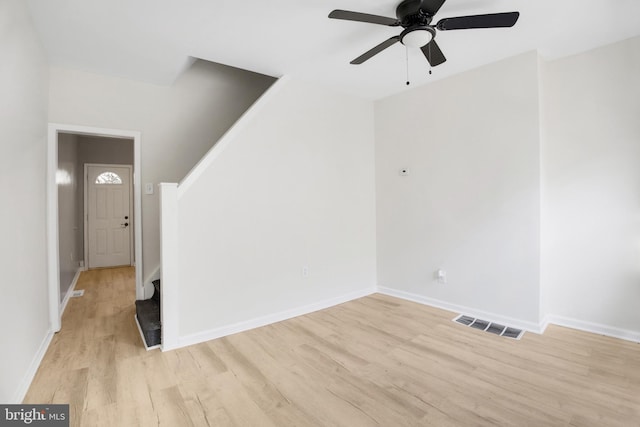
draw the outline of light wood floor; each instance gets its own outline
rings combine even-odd
[[[521,341],[513,341],[451,323],[455,314],[384,296],[375,295],[281,323],[171,352],[145,351],[134,323],[134,270],[129,268],[83,272],[76,289],[85,289],[85,297],[71,299],[64,316],[62,331],[55,336],[24,403],[71,403],[72,426],[346,426],[598,426],[640,426],[640,345],[553,326],[543,336],[527,333]]]

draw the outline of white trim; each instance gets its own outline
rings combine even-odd
[[[289,81],[290,77],[285,75],[281,77],[275,82],[258,98],[232,126],[213,146],[179,183],[178,194],[178,199],[187,192],[190,186],[199,179],[199,178],[229,145],[232,141],[261,111],[271,100]]]
[[[548,323],[559,326],[566,327],[591,333],[634,342],[640,343],[640,332],[595,323],[556,315],[548,315],[547,318]]]
[[[54,336],[54,331],[50,328],[46,333],[25,374],[16,391],[10,404],[21,404],[23,401],[34,378],[41,363]]]
[[[69,300],[74,291],[81,273],[86,270],[84,268],[80,267],[76,272],[76,273],[69,287],[61,304],[60,305],[60,315],[62,318],[62,314],[63,315]]]
[[[134,214],[133,212],[134,228],[134,254],[136,281],[136,299],[144,299],[143,265],[143,251],[142,228],[142,203],[141,164],[141,136],[140,132],[135,132],[134,141],[134,157],[133,180]]]
[[[58,332],[61,327],[60,296],[59,269],[58,202],[58,191],[56,179],[56,175],[58,166],[58,143],[57,136],[59,131],[56,126],[49,124],[48,131],[47,154],[47,251],[49,310],[49,317],[50,329],[54,332]]]
[[[113,164],[91,163],[85,163],[83,166],[84,180],[83,189],[84,187],[83,202],[83,223],[84,231],[83,235],[84,241],[84,261],[89,269],[90,260],[89,253],[88,212],[88,188],[90,184],[88,178],[88,167],[121,168],[127,168],[129,172],[129,208],[134,207],[133,198],[134,200],[133,189],[133,166],[126,164]],[[134,226],[129,228],[130,255],[129,260],[129,265],[134,266],[134,241],[135,221],[132,221]]]
[[[179,223],[178,200],[177,196],[178,190],[176,183],[159,183],[160,237],[161,286],[161,299],[162,351],[178,348],[180,305],[179,278]]]
[[[271,314],[225,326],[185,336],[178,339],[178,348],[184,347],[215,339],[264,326],[332,307],[343,303],[357,299],[376,293],[376,287],[370,287],[343,295],[318,302],[276,313]]]
[[[140,334],[142,342],[147,352],[148,351],[156,349],[161,348],[161,347],[160,343],[154,346],[148,347],[145,339],[144,334],[138,320],[137,315],[134,315],[136,325]]]
[[[65,124],[49,123],[48,128],[47,155],[47,253],[48,278],[47,282],[49,301],[49,315],[50,327],[53,332],[59,331],[61,326],[59,271],[58,201],[58,194],[56,180],[56,173],[58,165],[58,134],[62,132],[75,134],[117,138],[133,138],[134,150],[134,166],[133,177],[134,199],[134,219],[136,274],[136,299],[143,299],[143,284],[142,275],[143,267],[142,248],[141,181],[140,177],[141,173],[141,133],[136,131],[117,130]]]
[[[550,319],[550,315],[546,314],[540,323],[540,326],[541,334],[544,334],[548,326],[551,324]]]
[[[383,287],[378,287],[378,293],[391,296],[429,306],[467,315],[473,317],[478,318],[492,322],[500,323],[510,327],[521,329],[538,334],[544,331],[543,325],[532,322],[501,315],[443,301],[399,290]]]

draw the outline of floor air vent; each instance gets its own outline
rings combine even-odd
[[[470,326],[475,329],[483,330],[483,331],[487,329],[489,326],[490,324],[491,323],[483,320],[476,319]]]
[[[74,290],[72,293],[71,297],[82,297],[84,294],[84,290]]]
[[[454,322],[496,335],[518,340],[524,335],[524,331],[516,328],[508,327],[495,323],[463,315],[460,315],[453,319]]]
[[[507,329],[503,332],[502,336],[509,338],[516,339],[520,339],[523,334],[523,331],[515,328],[505,328]]]
[[[461,315],[454,319],[457,322],[467,326],[471,325],[475,320],[474,318],[462,315]]]

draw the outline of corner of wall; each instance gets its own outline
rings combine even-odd
[[[432,298],[417,294],[387,287],[377,287],[378,293],[436,308],[449,311],[453,313],[467,315],[493,322],[501,323],[510,327],[514,327],[538,334],[543,333],[546,326],[545,321],[537,322],[533,322],[482,310],[475,308]]]
[[[541,226],[542,230],[541,301],[541,318],[546,314],[552,323],[596,333],[634,340],[638,335],[637,285],[638,281],[638,253],[637,242],[640,235],[637,218],[640,207],[638,203],[638,162],[640,129],[636,118],[640,110],[633,94],[638,90],[637,77],[640,58],[637,39],[618,42],[574,55],[548,61],[539,56],[538,63],[541,116]]]
[[[539,257],[540,269],[539,279],[540,283],[539,288],[540,297],[539,304],[539,316],[543,332],[547,325],[549,313],[546,268],[545,255],[546,239],[545,235],[546,229],[546,214],[545,206],[546,200],[545,162],[546,134],[546,126],[544,102],[545,102],[544,89],[544,65],[545,61],[537,51],[537,73],[539,124],[539,182],[540,190],[539,207],[540,229]]]

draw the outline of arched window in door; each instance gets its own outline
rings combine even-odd
[[[119,175],[113,172],[108,171],[102,173],[96,178],[95,183],[96,184],[103,184],[114,185],[123,184],[122,180]]]

